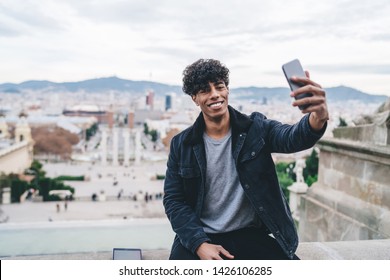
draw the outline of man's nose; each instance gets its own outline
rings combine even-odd
[[[211,90],[211,96],[212,98],[219,97],[219,93],[216,89],[212,87]]]

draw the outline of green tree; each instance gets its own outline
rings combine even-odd
[[[89,141],[91,137],[95,135],[98,130],[98,124],[96,123],[94,123],[91,127],[86,130],[86,141]]]
[[[339,122],[338,127],[344,127],[348,126],[347,122],[341,117],[339,117]]]
[[[52,180],[49,178],[39,178],[38,183],[39,194],[42,196],[44,201],[47,201],[49,196],[49,191],[52,190]]]
[[[31,165],[30,170],[33,170],[35,174],[38,178],[42,178],[45,177],[46,173],[42,168],[43,166],[39,161],[35,160],[34,160]]]
[[[282,190],[287,199],[289,199],[289,190],[286,188],[294,183],[295,179],[295,173],[293,172],[294,166],[295,168],[295,163],[285,162],[280,162],[276,163],[275,167],[277,174],[279,183]]]
[[[310,186],[315,182],[317,181],[318,176],[318,172],[319,162],[318,153],[313,148],[311,155],[308,157],[307,158],[305,162],[306,164],[306,166],[303,171],[303,175],[305,179],[306,184],[309,186]]]
[[[20,202],[20,198],[23,193],[29,189],[30,189],[30,185],[28,182],[20,180],[17,175],[11,175],[11,201],[12,203],[16,202]]]
[[[158,139],[158,134],[157,130],[154,130],[154,129],[149,132],[149,133],[151,137],[152,142],[156,142]]]
[[[317,182],[318,179],[318,175],[312,176],[309,175],[306,179],[305,181],[308,186],[310,186],[314,183]]]
[[[149,128],[147,124],[148,123],[144,123],[144,134],[147,135],[149,134]]]
[[[2,201],[3,193],[3,189],[6,188],[11,187],[11,181],[8,176],[3,173],[0,173],[0,204],[4,202]]]
[[[294,180],[286,173],[278,173],[278,178],[280,186],[284,194],[288,201],[289,199],[289,190],[286,188],[294,183]]]
[[[75,191],[72,187],[66,185],[61,181],[49,178],[43,178],[38,181],[39,191],[40,195],[42,196],[44,201],[50,201],[55,200],[48,193],[52,190],[70,190],[73,195]]]

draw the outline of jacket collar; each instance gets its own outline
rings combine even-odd
[[[232,128],[232,134],[233,136],[243,132],[247,132],[249,128],[253,121],[247,116],[232,108],[229,104],[228,108],[230,116],[230,124]],[[203,133],[205,129],[205,123],[202,111],[193,125],[190,129],[184,140],[185,143],[192,144],[197,144],[202,142],[203,137]]]

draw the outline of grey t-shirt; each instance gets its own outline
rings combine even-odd
[[[261,222],[254,210],[245,194],[241,185],[239,179],[232,154],[231,144],[231,129],[228,134],[223,138],[218,140],[210,138],[205,132],[203,136],[205,145],[207,164],[205,188],[205,196],[200,219],[201,219],[206,233],[220,233],[227,232],[251,226],[260,226]]]

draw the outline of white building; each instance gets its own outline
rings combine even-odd
[[[33,160],[33,145],[34,143],[31,136],[31,130],[24,116],[22,116],[19,121],[16,125],[15,131],[15,135],[14,139],[9,139],[8,126],[4,119],[4,117],[0,117],[0,173],[8,174],[13,173],[18,174],[23,173],[24,170],[30,167]]]

